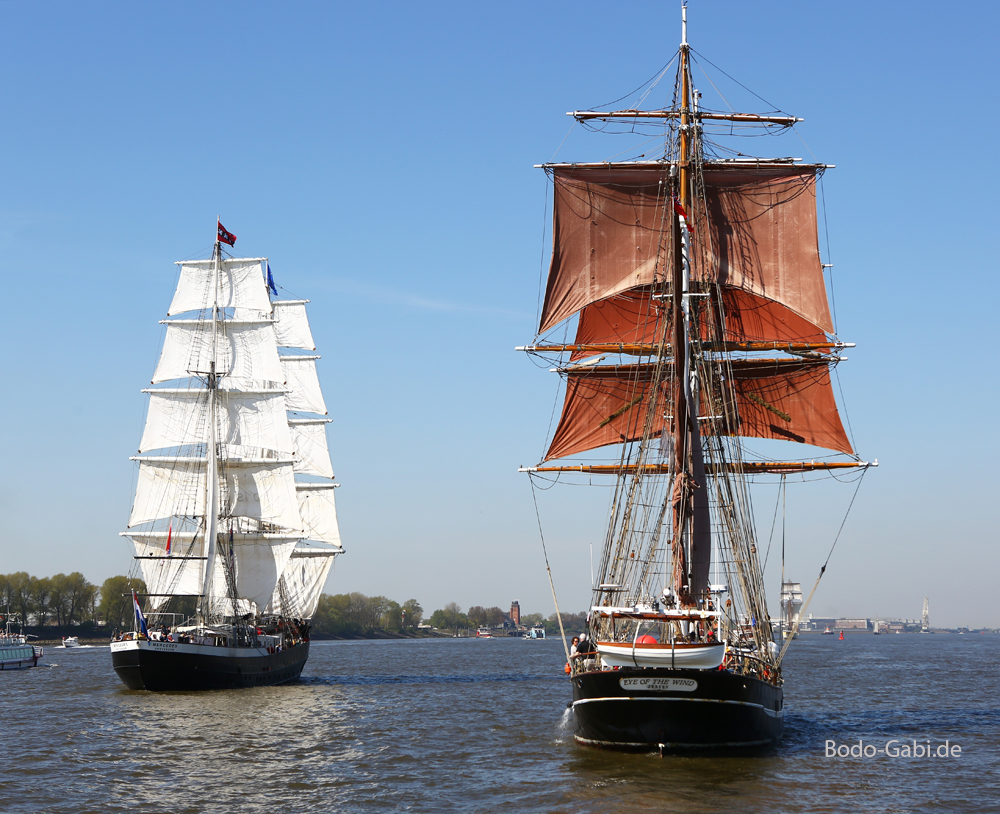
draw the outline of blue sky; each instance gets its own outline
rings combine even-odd
[[[544,160],[607,160],[624,144],[572,127],[564,111],[601,104],[630,92],[672,59],[679,39],[679,10],[659,2],[349,4],[313,3],[33,4],[0,2],[0,190],[0,260],[9,304],[2,324],[5,463],[0,469],[0,572],[23,570],[39,575],[80,570],[93,582],[127,570],[132,552],[118,533],[127,522],[144,401],[179,260],[209,254],[216,215],[239,237],[238,254],[269,256],[278,285],[308,299],[331,418],[330,437],[345,548],[327,589],[418,599],[429,612],[449,601],[552,612],[530,489],[517,467],[540,458],[558,382],[512,349],[533,340],[546,221]],[[934,624],[1000,626],[1000,608],[982,578],[1000,572],[995,521],[998,375],[985,353],[996,321],[997,261],[990,247],[997,219],[995,6],[984,3],[835,4],[695,2],[689,8],[690,40],[697,52],[784,111],[806,119],[789,136],[748,146],[838,165],[824,180],[839,334],[858,345],[838,371],[858,452],[882,465],[867,476],[811,609],[816,614],[917,617],[927,594]],[[581,609],[589,602],[589,546],[602,540],[606,491],[567,488],[539,495],[543,528],[562,608]],[[811,586],[853,494],[851,484],[789,487],[788,574]],[[757,112],[763,106],[701,61],[735,107]],[[774,499],[766,495],[757,513],[766,538]]]

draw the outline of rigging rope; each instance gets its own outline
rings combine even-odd
[[[556,594],[554,583],[549,563],[540,519],[540,515],[535,494],[533,478],[529,472],[529,481],[532,491],[532,495],[536,513],[536,520],[538,525],[543,552],[557,617],[567,662],[568,664],[570,660],[570,655],[565,632]]]
[[[790,644],[797,634],[800,624],[823,576],[850,512],[859,490],[865,474],[867,474],[868,469],[866,466],[858,480],[856,488],[834,541],[806,602],[801,609],[790,634],[782,647],[776,662],[776,666],[780,666]]]

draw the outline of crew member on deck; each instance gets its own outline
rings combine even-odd
[[[577,647],[577,651],[573,658],[587,658],[593,655],[596,651],[595,646],[586,633],[581,634],[580,641]]]

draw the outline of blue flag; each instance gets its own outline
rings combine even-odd
[[[267,267],[267,287],[276,297],[278,294],[272,275],[269,264],[268,262]]]
[[[148,638],[148,630],[146,621],[139,604],[137,596],[134,590],[132,592],[135,616],[138,623],[140,632]]]

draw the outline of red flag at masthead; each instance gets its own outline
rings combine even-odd
[[[228,231],[222,226],[221,221],[217,222],[217,238],[218,242],[227,244],[233,247],[236,241],[236,236]]]
[[[673,198],[673,207],[676,214],[680,216],[681,221],[681,225],[687,229],[689,233],[693,233],[694,229],[687,217],[687,215],[682,205],[675,195]]]

